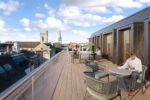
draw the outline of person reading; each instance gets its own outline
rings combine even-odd
[[[134,93],[136,82],[139,76],[142,71],[142,65],[141,61],[138,57],[137,58],[135,53],[131,53],[131,55],[129,59],[127,59],[127,60],[123,66],[119,67],[119,69],[126,69],[132,71],[132,73],[130,77],[119,77],[119,81],[122,82],[122,85],[127,85],[125,81],[127,80],[131,82],[130,83],[129,86],[124,86],[128,88],[129,95],[133,95]]]

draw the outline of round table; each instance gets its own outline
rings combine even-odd
[[[123,76],[128,76],[132,74],[132,71],[131,71],[124,69],[112,68],[109,69],[109,70],[111,73]]]
[[[132,71],[125,69],[111,68],[110,67],[109,71],[114,74],[120,77],[127,77],[131,75],[132,73]],[[121,87],[124,87],[122,86],[119,87],[120,89],[125,91],[125,95],[124,99],[125,99],[129,96],[128,95],[127,89]]]
[[[89,59],[91,54],[92,56],[93,53],[89,51],[80,51],[79,54],[79,60],[81,64],[81,55],[89,55]]]

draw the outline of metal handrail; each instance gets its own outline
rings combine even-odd
[[[4,100],[5,99],[9,96],[16,90],[22,86],[25,82],[28,82],[26,81],[33,79],[31,78],[35,76],[34,75],[39,73],[43,71],[44,71],[44,69],[48,68],[44,66],[48,65],[47,64],[53,60],[63,52],[65,51],[62,51],[60,52],[54,56],[50,59],[48,60],[37,68],[32,72],[28,74],[24,77],[15,83],[0,94],[0,100]]]

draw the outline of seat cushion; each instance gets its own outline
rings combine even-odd
[[[87,92],[88,90],[89,94],[93,96],[99,100],[108,100],[117,96],[117,92],[112,94],[101,94],[93,90],[88,87],[87,88]]]
[[[108,74],[104,72],[99,71],[94,73],[96,79],[104,78],[104,77],[108,76]]]
[[[142,83],[142,77],[143,79],[142,72],[139,76],[138,80],[137,78],[137,83]]]

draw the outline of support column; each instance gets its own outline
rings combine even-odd
[[[149,80],[150,80],[150,19],[146,19],[144,22],[144,33],[145,31],[144,36],[144,46],[145,52],[144,50],[145,54],[144,52],[145,57],[144,58],[145,64],[148,68],[148,71],[146,73],[146,79]]]
[[[112,61],[113,63],[117,63],[117,58],[116,54],[117,46],[117,32],[115,28],[112,32],[112,41],[113,39],[112,46]]]
[[[122,60],[122,54],[123,56],[122,50],[123,52],[122,47],[122,32],[119,30],[117,30],[117,55],[116,53],[117,56],[116,61],[118,65],[121,64]]]

